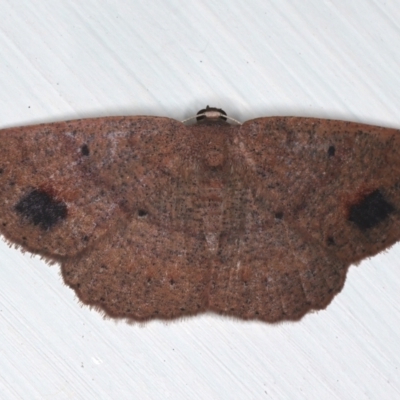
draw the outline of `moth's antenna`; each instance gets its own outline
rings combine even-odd
[[[227,120],[232,121],[238,124],[238,125],[242,125],[242,123],[235,119],[231,117],[230,117],[221,109],[216,108],[207,106],[206,109],[203,109],[198,112],[196,116],[193,116],[189,118],[182,121],[182,123],[184,123],[193,119],[196,118],[197,121],[203,120],[214,121],[221,119],[225,121]]]

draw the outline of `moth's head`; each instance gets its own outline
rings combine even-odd
[[[206,108],[199,111],[196,116],[196,121],[204,123],[204,122],[209,123],[221,122],[221,121],[225,122],[227,120],[227,116],[226,112],[221,109],[216,108],[207,106]]]
[[[221,109],[207,106],[206,108],[199,111],[196,116],[191,117],[186,119],[181,122],[188,125],[188,121],[193,121],[195,118],[197,124],[206,125],[223,125],[229,122],[235,125],[241,125],[241,122],[227,115],[226,112]]]

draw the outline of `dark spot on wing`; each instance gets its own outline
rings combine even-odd
[[[85,144],[81,146],[81,152],[83,156],[89,156],[90,153],[89,148],[87,145],[88,144]]]
[[[146,210],[140,209],[138,211],[138,216],[141,217],[145,217],[149,214],[148,213]]]
[[[331,157],[335,155],[335,148],[332,144],[330,147],[329,145],[328,152],[328,156]]]
[[[360,230],[364,230],[372,228],[387,218],[392,213],[395,211],[393,205],[388,202],[383,195],[380,190],[376,190],[363,198],[358,203],[351,206],[350,209],[348,220],[356,224]]]
[[[67,217],[67,207],[65,203],[56,199],[43,190],[38,189],[34,189],[20,199],[13,209],[32,224],[39,227],[44,230],[47,230],[51,228],[60,221]]]

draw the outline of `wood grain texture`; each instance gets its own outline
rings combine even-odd
[[[140,116],[87,119],[0,130],[0,225],[3,235],[26,250],[43,255],[49,261],[60,262],[65,283],[74,289],[82,302],[96,307],[110,316],[140,321],[154,318],[169,319],[210,311],[245,319],[258,319],[270,322],[299,319],[310,310],[325,308],[343,287],[348,267],[357,261],[380,252],[400,239],[400,132],[396,130],[347,122],[307,118],[273,117],[251,120],[240,126],[207,119],[189,127],[172,119]]]

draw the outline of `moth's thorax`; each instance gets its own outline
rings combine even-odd
[[[197,154],[195,154],[202,171],[206,176],[210,172],[212,176],[219,170],[222,175],[224,167],[229,159],[229,152],[230,144],[237,132],[238,126],[231,125],[223,121],[212,121],[214,122],[204,121],[190,127],[191,133],[197,144]]]
[[[211,253],[216,253],[219,247],[220,238],[229,222],[226,219],[230,213],[226,211],[231,207],[231,202],[227,200],[233,197],[230,194],[234,185],[232,185],[232,170],[230,166],[230,154],[231,144],[238,130],[238,126],[231,125],[223,121],[205,121],[191,127],[191,133],[194,137],[197,144],[196,165],[194,181],[198,187],[199,196],[198,200],[200,207],[203,211],[201,216],[203,233],[206,239],[208,248]]]

